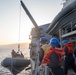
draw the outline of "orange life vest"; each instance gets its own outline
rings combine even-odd
[[[63,49],[59,48],[51,48],[46,54],[43,59],[42,62],[42,64],[48,64],[52,62],[53,61],[49,59],[52,53],[55,52],[57,54],[59,58],[59,62],[61,63],[62,61],[61,57],[65,54],[64,53]]]
[[[66,47],[68,48],[68,53],[73,53],[74,51],[74,44],[71,42],[69,42],[63,45],[64,46],[63,49]]]

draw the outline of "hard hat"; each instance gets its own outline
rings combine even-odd
[[[41,37],[40,40],[40,42],[46,42],[46,38],[45,37]]]
[[[58,47],[56,46],[60,45],[59,40],[56,38],[52,38],[50,41],[50,45],[54,47]]]
[[[62,43],[63,45],[69,41],[67,40],[63,40]]]

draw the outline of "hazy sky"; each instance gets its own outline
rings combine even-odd
[[[0,0],[0,44],[5,44],[16,43],[20,41],[20,42],[27,42],[29,39],[30,30],[33,25],[25,12],[21,6],[21,13],[20,10],[20,0]],[[51,22],[57,14],[61,11],[62,7],[61,2],[63,1],[61,0],[22,0],[27,7],[33,17],[38,25],[46,24],[47,23],[51,23]],[[20,33],[19,32],[19,24],[20,26]],[[19,21],[19,17],[21,17],[20,19]],[[20,35],[20,37],[19,37],[19,33]],[[19,41],[19,38],[21,39]]]

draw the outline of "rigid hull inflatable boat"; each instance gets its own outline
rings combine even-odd
[[[15,75],[19,73],[30,64],[30,60],[18,57],[11,58],[9,57],[10,58],[5,58],[1,63],[2,66],[10,70],[13,75]]]

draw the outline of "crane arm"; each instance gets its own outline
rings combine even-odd
[[[20,1],[23,8],[30,19],[37,30],[39,34],[37,35],[40,35],[40,30],[37,24],[34,19],[25,5],[22,0]]]

